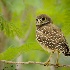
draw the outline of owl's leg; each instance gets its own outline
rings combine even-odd
[[[59,53],[61,52],[57,51],[58,52],[56,61],[56,65],[59,65],[58,61],[59,59]]]
[[[50,57],[51,59],[53,52],[54,54],[54,51],[52,52],[51,53],[47,61],[47,62],[44,63],[44,66],[48,65],[46,66],[48,66],[50,62]]]

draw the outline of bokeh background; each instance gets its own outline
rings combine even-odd
[[[61,27],[61,29],[65,36],[67,40],[69,47],[70,45],[70,0],[0,0],[0,60],[4,60],[11,61],[21,62],[23,61],[25,62],[30,61],[45,62],[48,58],[50,54],[46,51],[44,51],[36,41],[35,38],[35,27],[36,29],[35,22],[36,16],[42,14],[46,14],[51,17],[52,20],[54,24],[58,26],[60,29]],[[49,67],[41,65],[32,64],[26,65],[18,64],[20,65],[14,64],[8,64],[0,62],[0,70],[70,70],[70,68],[66,67],[62,67],[58,68],[52,67],[49,66]],[[59,62],[62,64],[66,64],[66,65],[70,64],[70,57],[66,57],[62,54],[60,54],[60,58]],[[53,55],[52,60],[51,62],[55,63],[55,59],[56,55]]]

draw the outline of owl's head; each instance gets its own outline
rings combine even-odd
[[[52,21],[50,17],[44,14],[40,14],[42,15],[37,16],[36,21],[36,25],[40,26],[41,25],[48,24],[52,23]]]

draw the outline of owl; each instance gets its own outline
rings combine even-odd
[[[67,42],[62,32],[61,33],[61,29],[55,25],[53,23],[50,17],[45,14],[40,14],[42,15],[37,16],[36,21],[36,39],[41,46],[45,51],[47,51],[51,52],[52,55],[52,53],[57,52],[58,54],[58,58],[59,56],[60,51],[62,53],[66,56],[70,56],[69,47]],[[47,65],[50,61],[51,54],[49,58],[48,61],[44,64]],[[57,58],[56,64],[58,64],[58,60]]]

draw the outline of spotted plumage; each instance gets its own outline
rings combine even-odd
[[[37,40],[44,50],[50,49],[49,50],[51,51],[49,52],[55,51],[59,51],[63,53],[65,54],[63,55],[69,56],[70,55],[69,52],[69,48],[65,38],[63,34],[59,28],[55,25],[53,24],[51,18],[44,14],[40,14],[42,15],[37,16],[36,21],[36,38]]]

